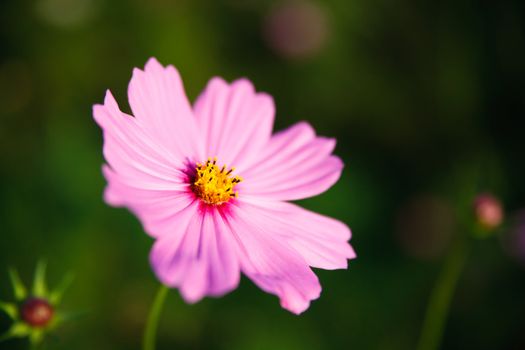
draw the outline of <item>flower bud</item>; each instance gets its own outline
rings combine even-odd
[[[498,227],[502,223],[504,215],[502,205],[500,201],[497,198],[490,194],[485,193],[477,196],[474,202],[474,210],[477,223],[485,230],[492,230]]]
[[[23,320],[28,324],[33,327],[43,327],[47,325],[52,320],[54,312],[53,307],[45,299],[37,298],[30,298],[24,302],[21,307],[21,316]]]
[[[0,335],[0,342],[8,339],[15,338],[28,337],[31,344],[32,348],[38,346],[43,340],[46,334],[52,331],[63,322],[66,320],[64,312],[57,308],[66,289],[72,281],[72,275],[68,274],[57,288],[49,291],[45,279],[46,265],[44,261],[39,261],[36,268],[32,287],[29,291],[19,277],[17,270],[10,267],[9,274],[16,302],[8,302],[0,301],[0,310],[8,316],[12,321],[11,327],[4,333]]]

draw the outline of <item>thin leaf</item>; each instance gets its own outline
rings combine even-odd
[[[26,324],[22,322],[15,322],[7,332],[0,336],[0,341],[1,341],[12,338],[20,338],[28,336],[31,332],[31,328]]]
[[[12,268],[9,269],[9,274],[14,292],[15,298],[17,301],[21,301],[25,299],[27,296],[27,290],[23,283],[22,282],[16,269]]]
[[[68,273],[63,279],[57,288],[56,288],[50,293],[49,298],[50,303],[55,306],[60,303],[61,300],[66,289],[70,286],[74,279],[74,275],[72,273]]]
[[[33,285],[33,295],[37,297],[44,298],[47,296],[47,289],[45,280],[46,268],[46,262],[42,260],[40,260],[37,264],[35,272],[34,280]]]
[[[12,320],[14,320],[18,318],[18,309],[16,304],[3,302],[0,301],[0,310],[4,311]]]

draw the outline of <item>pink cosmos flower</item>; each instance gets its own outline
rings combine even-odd
[[[103,105],[95,105],[93,111],[95,120],[103,130],[104,138],[103,152],[107,163],[102,170],[108,183],[104,200],[111,205],[127,207],[140,219],[146,232],[155,239],[150,258],[153,270],[163,284],[179,289],[186,302],[195,303],[205,296],[221,296],[235,289],[239,283],[241,271],[263,290],[278,296],[283,307],[297,315],[307,309],[311,301],[319,297],[321,290],[319,280],[310,267],[329,269],[347,268],[347,260],[356,256],[348,241],[351,235],[347,226],[339,221],[308,211],[286,201],[302,199],[322,193],[337,181],[343,168],[342,160],[332,154],[336,140],[317,136],[311,126],[304,122],[272,135],[275,110],[272,98],[265,93],[256,93],[249,80],[241,79],[229,84],[219,78],[213,78],[192,106],[187,99],[179,73],[173,66],[164,67],[152,57],[143,70],[135,69],[128,90],[129,101],[134,117],[120,111],[115,99],[108,90]]]

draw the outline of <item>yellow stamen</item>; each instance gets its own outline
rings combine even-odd
[[[192,188],[196,195],[207,204],[215,205],[219,205],[229,201],[230,199],[238,196],[238,192],[234,190],[235,186],[242,181],[242,178],[238,176],[231,176],[231,173],[236,169],[234,168],[228,169],[224,164],[221,168],[217,164],[217,158],[209,158],[205,164],[197,163],[196,166],[196,173]]]

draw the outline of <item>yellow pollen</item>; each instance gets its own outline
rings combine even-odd
[[[228,169],[224,164],[221,168],[217,164],[217,158],[209,158],[205,164],[197,163],[196,166],[196,172],[195,179],[192,186],[194,193],[203,201],[208,204],[215,205],[219,205],[229,201],[230,199],[238,196],[238,192],[234,190],[235,186],[242,181],[241,177],[231,175],[235,168]]]

